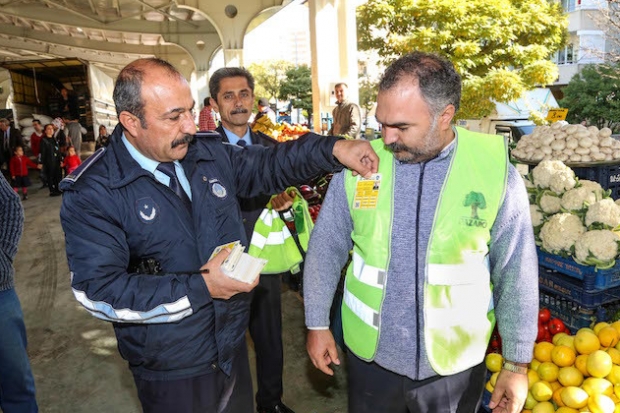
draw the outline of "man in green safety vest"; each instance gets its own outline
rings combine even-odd
[[[451,63],[437,55],[415,52],[399,58],[386,70],[379,84],[376,118],[382,125],[382,139],[372,143],[380,158],[379,172],[370,179],[362,178],[345,171],[334,176],[309,243],[304,280],[308,352],[315,367],[332,376],[331,364],[341,364],[329,325],[329,310],[341,271],[352,249],[353,259],[347,270],[342,307],[342,323],[346,348],[349,388],[349,412],[475,413],[480,405],[485,382],[486,367],[483,362],[489,338],[497,320],[502,339],[505,362],[494,389],[489,407],[496,412],[520,413],[528,393],[527,363],[531,361],[537,330],[538,290],[537,259],[526,191],[518,171],[509,164],[506,143],[501,136],[478,134],[452,125],[460,103],[461,80]]]

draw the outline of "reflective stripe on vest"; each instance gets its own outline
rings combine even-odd
[[[473,133],[457,127],[457,141],[435,214],[427,255],[425,271],[424,314],[424,335],[429,362],[437,373],[445,375],[462,371],[482,361],[494,321],[487,246],[490,239],[490,231],[503,197],[507,172],[507,154],[504,140],[498,136]],[[380,158],[381,184],[377,209],[360,211],[352,207],[357,178],[346,172],[345,184],[354,228],[352,236],[354,243],[353,262],[348,269],[345,285],[345,294],[351,294],[377,314],[378,323],[368,323],[369,311],[360,312],[360,307],[343,302],[343,328],[347,345],[358,357],[369,361],[375,357],[380,331],[380,311],[388,276],[389,246],[391,242],[394,158],[380,140],[372,143]],[[380,271],[384,284],[371,282]],[[372,276],[365,275],[366,268],[376,268]]]

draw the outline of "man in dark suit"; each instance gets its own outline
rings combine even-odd
[[[251,308],[249,328],[256,354],[258,391],[256,395],[257,413],[295,413],[282,403],[283,383],[282,384],[283,358],[281,308],[281,280],[279,275],[261,275],[259,284],[255,289]],[[254,80],[251,74],[243,68],[228,67],[217,70],[211,77],[209,84],[212,108],[220,114],[221,124],[216,130],[222,137],[223,141],[242,146],[258,145],[273,146],[279,142],[260,132],[252,132],[248,124],[254,100]],[[260,196],[249,199],[239,199],[245,228],[249,240],[251,239],[255,223],[271,197]],[[284,191],[273,202],[275,210],[288,210],[292,204],[292,199]]]
[[[9,120],[3,117],[0,121],[0,164],[3,172],[6,176],[8,173],[8,167],[10,159],[13,155],[13,151],[16,146],[23,146],[23,140],[20,132],[11,125]]]

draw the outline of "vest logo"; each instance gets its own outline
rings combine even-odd
[[[145,198],[141,198],[136,201],[136,210],[138,217],[143,223],[148,224],[152,224],[156,219],[158,215],[159,209],[156,203],[149,197]]]
[[[472,227],[476,227],[487,228],[487,222],[485,219],[481,219],[478,214],[478,209],[486,209],[486,201],[484,196],[482,193],[472,191],[466,195],[462,205],[465,207],[471,207],[471,215],[468,217],[461,217],[461,221],[464,225]]]

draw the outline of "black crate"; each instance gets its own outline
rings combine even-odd
[[[584,179],[597,182],[605,189],[611,189],[611,196],[614,200],[620,198],[620,165],[605,165],[603,166],[581,167],[571,167],[575,174],[579,179]]]

